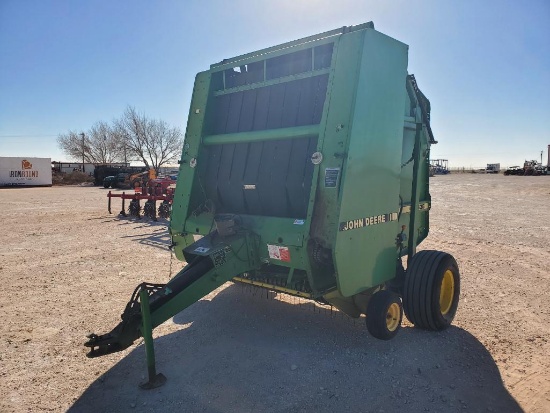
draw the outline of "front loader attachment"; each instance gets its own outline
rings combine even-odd
[[[122,320],[111,332],[102,335],[90,334],[85,346],[91,348],[87,356],[92,358],[124,350],[133,344],[135,340],[145,335],[147,331],[153,329],[236,276],[245,272],[257,269],[259,262],[257,258],[257,249],[255,237],[247,231],[225,237],[220,236],[216,231],[184,249],[189,263],[179,273],[166,284],[158,284],[142,283],[136,288],[124,310],[121,316]],[[150,315],[146,317],[142,314],[143,298],[147,298]]]

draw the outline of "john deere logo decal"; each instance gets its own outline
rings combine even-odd
[[[388,222],[395,221],[398,219],[398,213],[389,213],[375,216],[367,217],[346,221],[339,224],[339,231],[345,231],[371,226]]]

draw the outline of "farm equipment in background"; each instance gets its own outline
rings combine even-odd
[[[100,164],[95,166],[94,171],[94,185],[98,186],[103,185],[106,177],[111,176],[116,176],[121,173],[134,174],[141,172],[146,171],[146,168],[142,166],[138,166],[118,165],[109,165]]]
[[[111,202],[112,198],[121,198],[122,204],[120,215],[125,217],[129,215],[140,219],[143,211],[143,216],[148,217],[156,221],[157,216],[164,219],[169,218],[174,194],[177,176],[172,175],[156,178],[154,169],[133,175],[134,193],[114,193],[110,190],[107,195],[108,199],[108,210],[111,214]],[[125,204],[129,199],[128,213],[126,213]],[[145,201],[142,209],[141,205],[141,201]],[[157,209],[156,202],[161,201]]]
[[[507,175],[528,176],[539,176],[545,174],[545,168],[540,163],[535,160],[530,161],[526,160],[524,163],[523,167],[517,166],[513,166],[504,171],[504,175],[509,176]]]
[[[151,169],[136,173],[131,174],[123,172],[116,175],[109,176],[105,177],[103,183],[103,187],[106,188],[133,189],[133,188],[146,186],[148,181],[156,178],[156,173],[155,169]]]
[[[345,27],[223,61],[196,76],[169,229],[175,256],[188,264],[166,284],[142,283],[135,289],[118,325],[110,333],[88,335],[89,358],[124,350],[140,337],[144,337],[149,375],[145,389],[162,385],[166,378],[156,374],[151,330],[230,280],[329,304],[353,318],[366,313],[366,327],[374,337],[385,340],[393,338],[400,328],[403,312],[417,328],[440,331],[450,325],[457,311],[460,289],[460,273],[454,257],[442,251],[417,251],[417,246],[428,236],[431,201],[429,190],[429,146],[436,143],[430,125],[430,103],[420,90],[414,76],[407,74],[408,46],[375,30],[372,22],[357,26]]]
[[[529,160],[531,161],[526,160],[524,163],[523,170],[523,175],[527,176],[531,176],[535,175],[536,176],[541,175],[541,168],[538,167],[539,163],[535,160]]]
[[[111,202],[112,198],[121,198],[122,202],[122,206],[119,215],[126,217],[129,215],[133,217],[140,218],[143,211],[143,216],[148,217],[156,221],[158,217],[165,219],[170,218],[171,206],[173,201],[174,189],[170,188],[167,189],[164,194],[157,194],[142,192],[142,188],[137,187],[133,194],[124,192],[120,193],[112,193],[110,190],[107,195],[108,199],[108,212],[112,215]],[[125,208],[126,200],[130,200],[128,207],[128,214]],[[141,201],[145,200],[143,208],[141,206]],[[157,201],[161,201],[160,204],[157,210]]]
[[[148,193],[156,195],[162,195],[167,193],[170,188],[174,189],[176,185],[177,179],[177,175],[165,175],[167,176],[158,177],[150,180],[147,184],[148,189]]]
[[[430,163],[430,176],[437,175],[443,175],[451,173],[448,167],[448,160],[446,159],[434,159],[429,161]]]
[[[507,176],[510,175],[518,175],[520,174],[519,172],[521,171],[521,175],[523,175],[523,168],[522,168],[519,166],[510,166],[512,167],[508,167],[504,172],[503,175]]]

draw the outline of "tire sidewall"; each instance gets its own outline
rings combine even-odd
[[[372,296],[367,308],[367,317],[366,321],[368,330],[375,338],[383,340],[389,340],[396,336],[401,327],[403,315],[403,308],[402,303],[398,295],[388,290],[381,290]],[[386,321],[386,315],[390,306],[394,303],[398,304],[400,310],[399,319],[399,324],[395,330],[391,331],[387,328]]]
[[[433,317],[438,329],[445,329],[452,323],[458,307],[460,292],[460,276],[457,263],[451,256],[447,256],[440,264],[437,269],[432,292],[431,302],[433,311]],[[443,277],[447,270],[450,270],[453,276],[454,282],[454,289],[451,307],[446,314],[442,314],[441,310],[440,301],[441,285]]]

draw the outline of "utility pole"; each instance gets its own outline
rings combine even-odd
[[[103,136],[103,146],[102,161],[105,165],[107,162],[107,138],[105,133]]]
[[[85,134],[83,133],[81,133],[82,141],[82,171],[84,174],[85,170],[85,164],[84,166],[85,158]]]
[[[543,151],[541,151],[541,166],[542,164]]]

